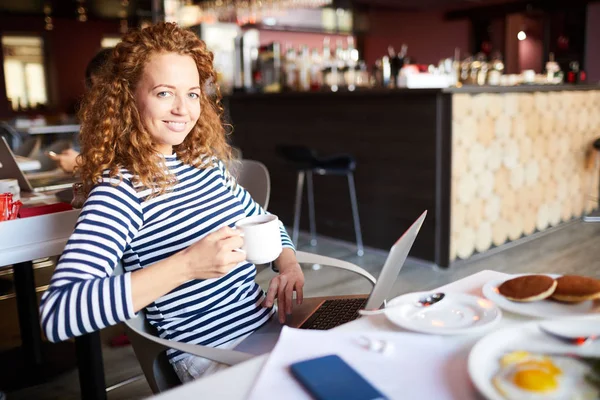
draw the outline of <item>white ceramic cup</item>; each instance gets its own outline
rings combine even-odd
[[[244,244],[241,250],[246,253],[246,260],[254,264],[265,264],[273,261],[279,256],[282,251],[282,245],[278,217],[270,214],[247,217],[236,222],[235,227],[243,232]]]

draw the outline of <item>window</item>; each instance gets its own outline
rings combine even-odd
[[[4,56],[4,74],[7,96],[12,105],[13,110],[33,108],[39,105],[44,105],[48,103],[47,94],[46,77],[43,59],[43,41],[41,37],[29,36],[4,35],[2,38],[2,48]]]
[[[121,40],[121,38],[119,37],[112,37],[106,36],[108,37],[104,37],[101,42],[101,47],[104,48],[111,48],[116,46]]]

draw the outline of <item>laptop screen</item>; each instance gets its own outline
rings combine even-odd
[[[396,242],[392,247],[375,285],[369,297],[365,307],[367,309],[377,309],[381,307],[389,295],[399,273],[405,262],[428,212],[424,211],[421,215]]]
[[[50,171],[44,172],[44,176],[41,176],[29,179],[20,168],[14,155],[4,137],[0,143],[0,179],[17,179],[21,190],[25,192],[40,192],[54,190],[71,187],[73,183],[79,181],[76,177],[62,173],[57,174]]]
[[[33,189],[20,169],[12,152],[5,138],[3,136],[0,145],[0,179],[17,179],[21,190],[31,192]]]

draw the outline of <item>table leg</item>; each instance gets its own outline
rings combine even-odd
[[[75,338],[80,385],[81,397],[84,400],[106,400],[106,388],[100,336],[98,331]]]
[[[18,318],[22,345],[17,347],[0,352],[0,366],[6,367],[0,375],[0,388],[8,392],[26,388],[46,382],[65,372],[75,368],[75,347],[72,342],[50,343],[42,340],[39,314],[33,267],[32,262],[24,262],[13,265],[13,275]]]
[[[39,314],[32,262],[26,262],[13,265],[14,282],[22,344],[25,360],[30,366],[37,367],[42,365],[42,344]]]
[[[44,357],[43,346],[33,268],[32,262],[25,262],[13,265],[15,292],[16,296],[22,344],[22,352],[25,363],[29,367],[32,378],[38,376],[42,382],[49,378],[52,374],[45,371]],[[100,335],[98,331],[75,339],[76,356],[79,373],[81,396],[82,400],[106,400],[106,389]],[[49,345],[59,350],[69,342]],[[61,367],[55,369],[55,373],[65,369]],[[66,352],[63,351],[64,357],[68,358]]]

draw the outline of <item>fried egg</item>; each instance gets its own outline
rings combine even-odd
[[[492,379],[493,385],[507,400],[581,400],[596,399],[600,394],[594,387],[587,382],[585,376],[590,372],[590,368],[585,364],[573,358],[566,356],[548,356],[540,354],[534,354],[524,351],[516,351],[504,355],[499,362],[499,369]]]

